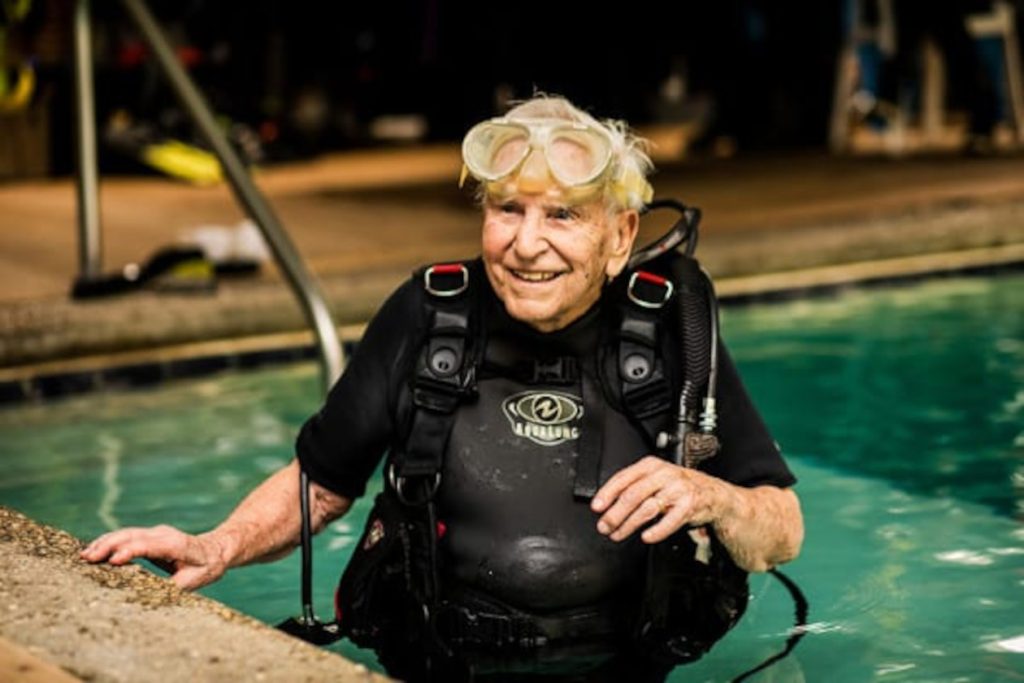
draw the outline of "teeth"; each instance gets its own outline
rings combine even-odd
[[[557,273],[545,272],[535,272],[513,271],[516,276],[521,279],[533,282],[540,282],[554,279],[557,275]]]

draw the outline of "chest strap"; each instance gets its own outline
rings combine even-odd
[[[580,373],[580,364],[575,356],[565,355],[536,358],[527,354],[522,347],[503,337],[488,339],[480,369],[481,374],[488,376],[501,376],[509,378],[521,384],[532,385],[542,384],[561,386],[575,385],[579,381]]]

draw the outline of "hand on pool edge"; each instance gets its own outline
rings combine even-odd
[[[224,545],[211,533],[196,535],[189,534],[167,525],[146,528],[130,527],[107,533],[97,538],[81,551],[80,558],[91,563],[107,562],[112,565],[120,566],[138,558],[161,560],[170,565],[172,573],[171,579],[180,589],[193,590],[214,582],[224,574],[229,564],[224,559]]]

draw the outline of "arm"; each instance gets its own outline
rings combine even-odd
[[[796,558],[803,540],[803,522],[798,499],[792,490],[769,486],[746,488],[738,486],[696,470],[684,468],[653,456],[649,456],[616,473],[598,492],[592,501],[592,509],[599,514],[598,531],[616,541],[621,541],[660,515],[660,519],[642,532],[641,539],[647,543],[656,543],[664,540],[686,525],[712,525],[717,535],[738,566],[747,571],[763,571]]]
[[[357,351],[320,410],[302,426],[295,448],[308,475],[325,485],[311,484],[311,521],[315,532],[345,513],[365,489],[365,485],[390,442],[394,428],[389,391],[402,378],[409,346],[425,325],[422,286],[411,279],[394,293],[371,321]],[[222,524],[206,534],[190,535],[168,526],[124,529],[103,535],[88,546],[81,555],[86,561],[124,564],[139,556],[164,561],[173,566],[173,581],[183,588],[194,589],[215,581],[230,567],[276,559],[291,551],[300,541],[299,463],[297,459],[273,475],[248,495]]]
[[[230,568],[256,562],[274,560],[287,554],[299,543],[301,527],[299,498],[299,460],[294,461],[272,475],[249,494],[224,522],[211,531],[194,536],[167,525],[145,528],[127,528],[108,533],[96,539],[82,551],[81,557],[90,562],[106,561],[115,565],[121,565],[140,557],[166,561],[173,566],[172,579],[182,588],[192,590],[216,581]],[[313,529],[316,533],[333,520],[342,516],[351,507],[351,500],[333,493],[311,482],[310,510]]]

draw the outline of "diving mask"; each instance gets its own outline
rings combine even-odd
[[[465,136],[462,146],[463,164],[460,187],[468,175],[487,183],[502,181],[521,171],[532,153],[541,153],[553,180],[566,189],[579,190],[595,188],[607,180],[615,158],[614,142],[606,130],[586,124],[562,119],[534,118],[511,119],[500,117],[477,124]],[[611,187],[617,200],[625,206],[630,193],[635,193],[641,202],[649,201],[652,193],[650,186],[640,174],[634,173],[612,179]]]

